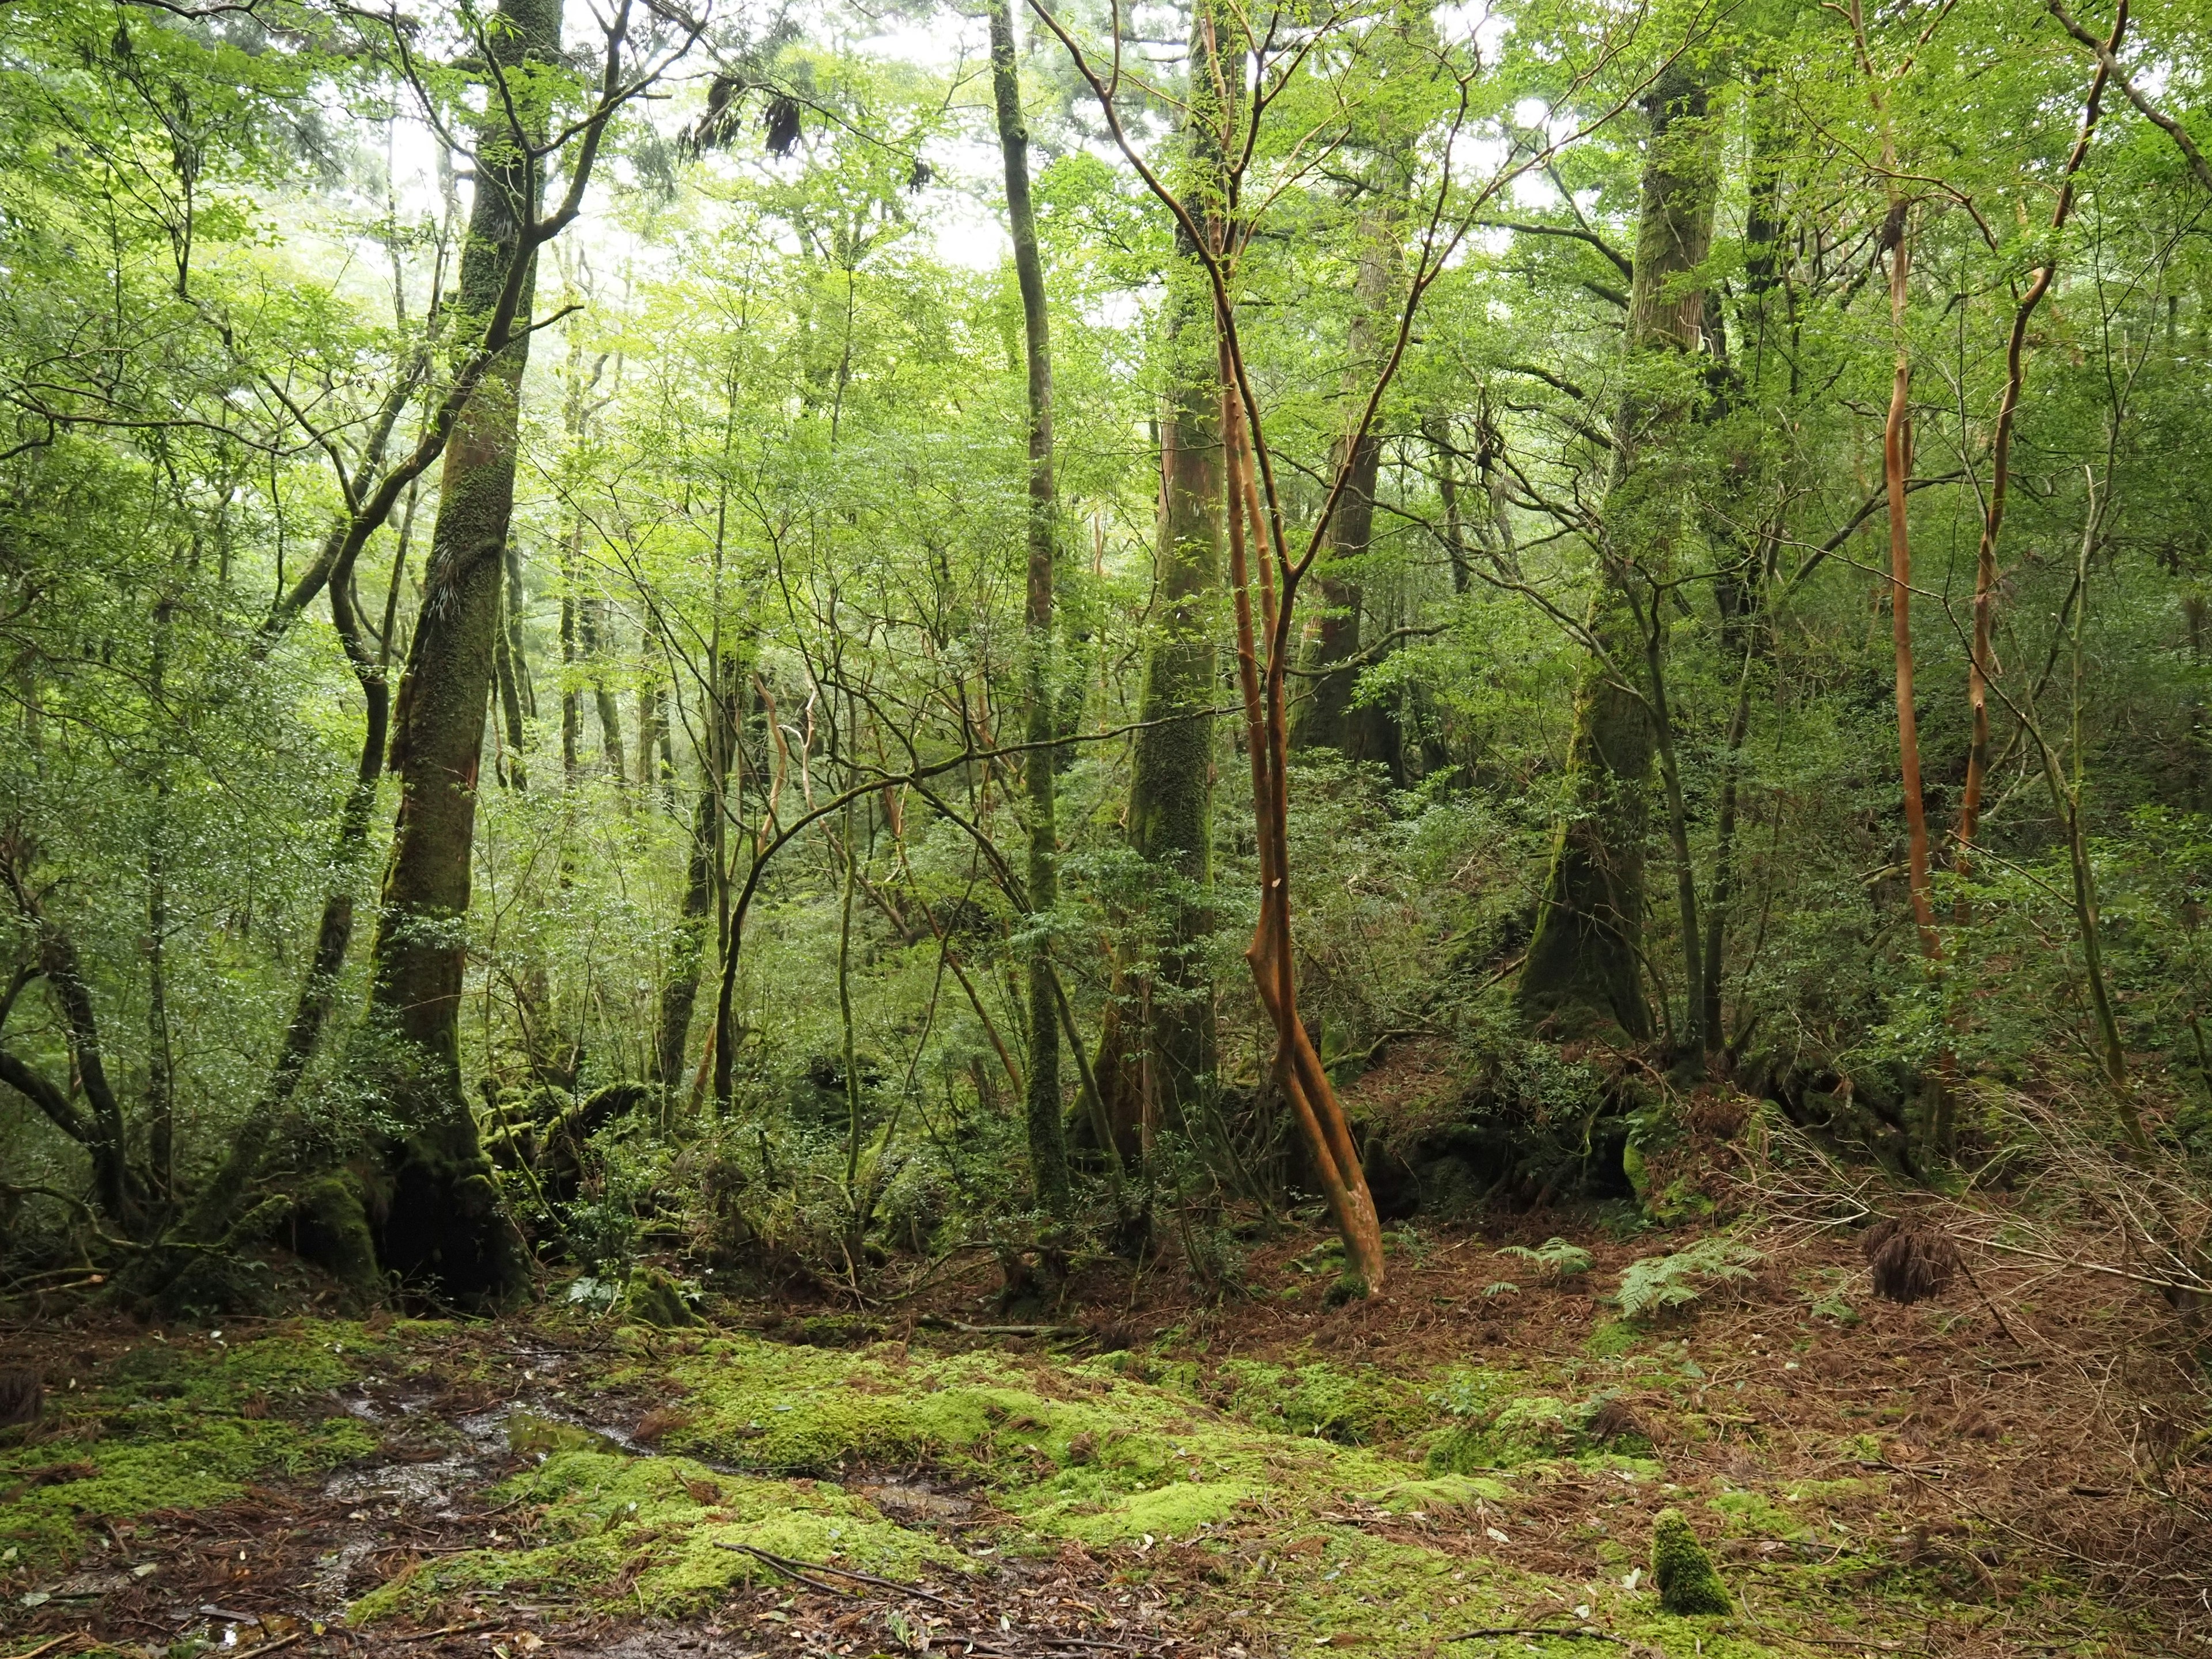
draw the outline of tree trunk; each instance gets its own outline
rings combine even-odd
[[[653,1080],[672,1089],[682,1076],[688,1037],[706,954],[708,927],[715,893],[726,794],[741,728],[744,665],[738,653],[718,646],[718,659],[712,672],[703,725],[701,791],[695,810],[684,895],[669,969],[660,995]]]
[[[502,1207],[461,1082],[459,1024],[476,798],[516,464],[520,392],[529,346],[526,332],[503,351],[460,415],[446,453],[424,599],[398,700],[391,765],[400,783],[400,800],[373,952],[370,1012],[360,1052],[399,1129],[380,1151],[372,1232],[380,1263],[404,1283],[425,1283],[447,1299],[475,1308],[505,1304],[526,1284],[528,1261]],[[474,198],[459,272],[458,307],[470,317],[493,312],[528,223],[536,218],[541,179],[502,114],[488,115],[482,128]],[[504,64],[558,60],[562,0],[501,0],[488,49]],[[525,272],[518,316],[526,315],[532,276]]]
[[[1072,1203],[1061,1102],[1060,1037],[1049,921],[1058,899],[1056,823],[1053,629],[1057,533],[1052,427],[1052,380],[1048,318],[1030,187],[1027,131],[1021,106],[1011,0],[990,0],[989,15],[997,128],[1004,165],[1008,216],[1022,307],[1027,383],[1028,514],[1024,653],[1027,751],[1023,759],[1028,820],[1026,881],[1033,937],[1026,965],[1029,1054],[1026,1082],[1026,1125],[1033,1184],[1039,1204],[1057,1219],[1066,1220]]]
[[[174,1200],[174,1068],[168,1010],[166,945],[169,925],[167,857],[172,787],[166,756],[156,758],[146,855],[148,1006],[148,1053],[147,1110],[149,1176],[160,1202],[166,1207]],[[155,607],[149,684],[149,702],[158,714],[167,698],[166,676],[173,605],[166,595]]]
[[[626,799],[629,780],[623,720],[617,695],[611,687],[606,671],[607,642],[604,600],[587,597],[580,601],[580,647],[584,659],[590,666],[592,689],[600,729],[603,759],[608,774]]]
[[[1370,549],[1382,447],[1380,435],[1370,429],[1352,449],[1340,438],[1331,451],[1331,475],[1350,465],[1328,531],[1328,549],[1316,574],[1325,608],[1308,627],[1298,663],[1307,694],[1293,707],[1290,741],[1293,751],[1315,747],[1335,748],[1351,760],[1382,762],[1395,779],[1400,775],[1399,732],[1389,710],[1378,706],[1353,707],[1360,662],[1364,594],[1356,564]],[[1361,217],[1362,242],[1347,340],[1347,392],[1364,400],[1364,381],[1371,383],[1378,323],[1388,303],[1395,246],[1390,218],[1379,212]]]
[[[526,789],[527,779],[524,751],[525,732],[520,666],[516,649],[520,632],[513,619],[511,599],[501,603],[501,621],[495,638],[495,695],[503,722],[505,746],[504,768],[501,781],[506,787],[520,791]]]
[[[1160,425],[1162,471],[1155,559],[1156,631],[1147,653],[1133,752],[1127,829],[1132,849],[1153,869],[1164,927],[1150,988],[1143,1036],[1148,1113],[1180,1126],[1200,1114],[1211,1087],[1215,1053],[1212,987],[1202,962],[1202,940],[1211,928],[1210,885],[1215,701],[1218,658],[1213,632],[1221,553],[1222,475],[1218,391],[1206,300],[1195,291],[1187,249],[1170,291],[1164,349],[1168,358],[1168,384]]]
[[[1605,510],[1603,572],[1586,624],[1595,648],[1582,675],[1568,758],[1570,805],[1563,818],[1517,996],[1524,1018],[1555,1018],[1569,1028],[1612,1022],[1634,1039],[1650,1036],[1653,1022],[1641,981],[1644,850],[1655,732],[1649,694],[1627,681],[1646,653],[1646,629],[1630,584],[1662,579],[1680,520],[1680,492],[1687,484],[1669,460],[1669,434],[1686,414],[1677,397],[1650,398],[1631,391],[1616,417],[1612,471]],[[1712,233],[1715,198],[1705,87],[1684,69],[1670,70],[1645,100],[1652,125],[1644,167],[1626,349],[1629,356],[1698,350],[1704,340],[1705,295],[1679,282],[1705,260]],[[1672,601],[1652,591],[1651,607]]]
[[[1221,336],[1224,435],[1227,441],[1227,527],[1240,684],[1254,798],[1260,905],[1254,936],[1244,954],[1262,1006],[1274,1027],[1273,1081],[1293,1112],[1345,1246],[1348,1288],[1363,1296],[1381,1289],[1384,1269],[1379,1221],[1364,1177],[1363,1164],[1330,1080],[1297,1012],[1290,902],[1286,797],[1288,734],[1282,662],[1296,593],[1290,566],[1279,547],[1273,553],[1283,582],[1285,614],[1276,617],[1267,525],[1252,476],[1255,463],[1225,330]],[[1261,668],[1247,556],[1247,526],[1258,546],[1269,661],[1263,677]]]
[[[1893,201],[1884,236],[1893,239],[1891,249],[1890,299],[1895,347],[1892,397],[1885,424],[1883,455],[1889,527],[1895,707],[1898,724],[1904,812],[1907,830],[1909,892],[1923,953],[1931,960],[1942,957],[1931,901],[1929,854],[1918,748],[1914,684],[1914,657],[1911,628],[1911,563],[1907,494],[1911,461],[1910,404],[1911,358],[1905,326],[1908,301],[1910,246],[1905,204]]]

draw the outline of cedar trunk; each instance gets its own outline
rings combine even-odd
[[[505,349],[462,412],[447,450],[422,606],[395,708],[392,764],[401,793],[372,958],[372,985],[362,1055],[397,1129],[379,1149],[370,1230],[385,1271],[465,1306],[496,1306],[526,1285],[528,1259],[501,1202],[460,1080],[459,1024],[476,800],[514,493],[520,390],[527,355],[526,332]],[[471,317],[491,314],[538,204],[541,178],[501,116],[488,119],[477,156],[476,190],[459,273],[459,306]],[[503,64],[556,62],[560,46],[562,0],[501,0],[489,50]],[[528,313],[532,278],[525,275],[517,322]]]
[[[1642,981],[1645,845],[1656,737],[1648,688],[1632,685],[1629,677],[1649,661],[1661,600],[1640,605],[1634,587],[1663,579],[1680,519],[1679,492],[1685,485],[1668,451],[1686,413],[1679,398],[1629,394],[1615,418],[1612,474],[1606,502],[1602,574],[1586,623],[1594,648],[1578,691],[1568,759],[1570,793],[1517,994],[1524,1018],[1555,1018],[1565,1028],[1611,1022],[1636,1039],[1650,1036],[1653,1019]],[[1715,203],[1705,87],[1680,67],[1664,76],[1645,102],[1650,122],[1626,347],[1629,355],[1696,351],[1703,343],[1705,295],[1680,280],[1705,262],[1711,238]]]

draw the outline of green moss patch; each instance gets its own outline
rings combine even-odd
[[[73,1560],[100,1522],[129,1520],[157,1511],[204,1508],[236,1499],[256,1476],[313,1474],[375,1450],[376,1438],[360,1421],[330,1409],[322,1396],[351,1374],[344,1354],[354,1328],[312,1324],[234,1346],[211,1340],[146,1341],[125,1354],[94,1387],[58,1395],[53,1403],[60,1433],[0,1453],[1,1533],[23,1565],[36,1571]]]
[[[1287,1433],[1314,1436],[1351,1445],[1367,1445],[1396,1438],[1422,1425],[1428,1414],[1417,1389],[1371,1367],[1353,1371],[1322,1361],[1291,1366],[1231,1359],[1219,1366],[1218,1379],[1231,1389],[1224,1407],[1249,1424]]]
[[[519,1548],[471,1551],[420,1565],[355,1603],[349,1617],[357,1625],[402,1613],[426,1619],[449,1604],[511,1591],[568,1595],[661,1616],[677,1616],[707,1607],[736,1587],[776,1579],[775,1569],[733,1546],[902,1579],[968,1567],[957,1553],[887,1519],[868,1502],[826,1484],[731,1476],[684,1458],[633,1458],[604,1451],[562,1451],[496,1490],[495,1499],[524,1506],[527,1518]]]

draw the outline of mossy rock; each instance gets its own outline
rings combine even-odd
[[[681,1286],[672,1277],[657,1269],[647,1268],[633,1274],[623,1294],[623,1311],[640,1322],[659,1328],[669,1329],[698,1325],[703,1322],[690,1304]]]
[[[509,1417],[505,1426],[510,1449],[519,1455],[532,1456],[543,1461],[569,1452],[597,1452],[623,1455],[623,1449],[606,1437],[584,1426],[525,1412],[517,1412]]]
[[[1678,1615],[1725,1615],[1733,1612],[1733,1602],[1708,1553],[1688,1522],[1677,1509],[1663,1510],[1654,1522],[1650,1571],[1664,1611]]]

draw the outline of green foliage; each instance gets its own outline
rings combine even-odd
[[[1550,1283],[1556,1285],[1587,1273],[1594,1264],[1594,1257],[1587,1249],[1556,1235],[1537,1247],[1510,1245],[1500,1248],[1496,1254],[1527,1261],[1541,1270]]]
[[[1753,1269],[1765,1260],[1760,1252],[1723,1234],[1702,1238],[1680,1252],[1638,1258],[1625,1270],[1614,1299],[1626,1318],[1637,1319],[1689,1306],[1716,1286],[1750,1279]]]

